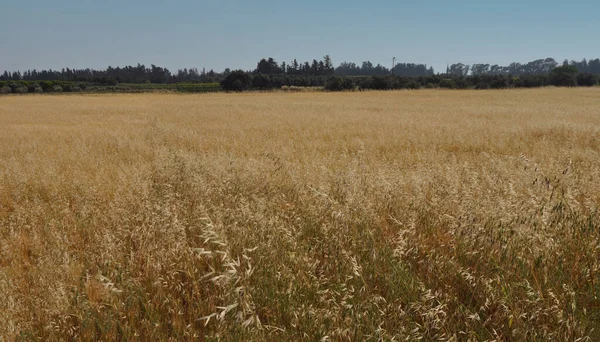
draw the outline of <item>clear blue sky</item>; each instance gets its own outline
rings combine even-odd
[[[260,58],[271,56],[279,61],[320,59],[325,54],[331,55],[335,65],[343,61],[360,62],[364,60],[390,65],[392,56],[396,56],[399,62],[420,62],[432,65],[438,72],[454,62],[504,64],[515,61],[524,62],[540,58],[552,57],[560,61],[567,59],[600,58],[600,0],[508,0],[504,1],[466,0],[327,1],[212,0],[208,1],[180,0],[165,1],[151,0],[0,0],[0,70],[47,69],[123,66],[141,63],[165,66],[174,71],[179,68],[192,67],[222,70],[226,67],[252,69]]]

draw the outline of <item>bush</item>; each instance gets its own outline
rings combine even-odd
[[[0,88],[0,94],[8,94],[12,92],[11,88],[8,86],[4,86]]]
[[[334,76],[329,78],[328,78],[326,82],[325,83],[325,90],[330,91],[334,91],[353,90],[355,87],[353,80],[347,77],[345,78]]]
[[[411,80],[406,84],[406,88],[409,89],[415,89],[413,90],[421,89],[422,85],[416,81],[415,80]]]
[[[509,88],[510,86],[510,81],[508,77],[502,75],[498,75],[493,78],[491,82],[490,87],[493,89],[502,89]]]
[[[367,89],[372,89],[373,87],[373,78],[371,77],[361,77],[358,83],[358,87],[360,90]]]
[[[222,88],[227,91],[242,91],[247,90],[251,87],[252,83],[252,78],[247,73],[242,70],[237,70],[230,73],[221,83]]]
[[[266,90],[271,88],[271,81],[269,77],[265,75],[260,74],[253,76],[252,83],[252,87],[256,89]]]
[[[82,89],[77,85],[71,84],[64,84],[63,89],[64,92],[81,92]]]
[[[576,67],[568,65],[565,65],[560,67],[553,69],[550,75],[550,83],[555,86],[570,87],[577,86],[577,75],[578,71]]]
[[[325,84],[325,90],[330,91],[342,91],[343,89],[343,79],[340,77],[332,77],[328,79],[327,80]]]
[[[548,81],[548,76],[546,75],[521,75],[515,84],[519,87],[530,88],[546,86],[549,82]]]
[[[28,87],[28,92],[31,93],[43,93],[43,90],[41,86],[36,83],[30,83]]]
[[[28,89],[26,85],[22,83],[11,83],[10,86],[12,93],[19,94],[24,94],[28,92]]]
[[[390,83],[389,83],[387,77],[375,76],[372,80],[372,88],[376,90],[386,90],[391,89]]]
[[[580,86],[584,86],[589,87],[594,86],[598,84],[598,77],[595,75],[587,73],[582,73],[584,74],[578,74],[577,77],[577,84]]]
[[[471,83],[468,79],[464,77],[461,77],[454,81],[456,85],[456,88],[461,89],[467,89],[471,88],[472,84]]]
[[[475,89],[480,90],[485,90],[490,89],[490,84],[486,82],[482,81],[478,83],[477,83],[475,87]]]
[[[441,88],[452,89],[456,89],[457,87],[457,86],[454,80],[446,78],[445,78],[440,81],[439,86]]]
[[[52,92],[56,92],[60,93],[63,92],[63,88],[62,87],[58,85],[53,85],[55,86],[52,86],[51,90]]]
[[[54,82],[50,81],[44,81],[40,82],[40,85],[44,92],[45,91],[51,91],[53,86],[54,86]]]

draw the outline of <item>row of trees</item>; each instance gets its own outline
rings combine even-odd
[[[548,74],[560,64],[552,58],[540,59],[525,64],[513,63],[507,66],[484,64],[479,64],[467,65],[459,63],[448,66],[446,70],[446,74],[451,74],[459,76],[464,76],[471,75],[475,76],[480,75],[511,75],[515,76],[526,75],[535,75]],[[584,58],[581,62],[564,60],[561,66],[574,66],[580,73],[600,74],[600,59],[595,59],[588,61]]]
[[[365,76],[292,76],[280,74],[270,75],[260,73],[237,70],[229,74],[221,83],[221,87],[227,91],[265,90],[278,89],[284,86],[298,86],[302,87],[315,86],[323,86],[325,90],[333,91],[374,89],[378,90],[401,89],[437,88],[456,89],[493,89],[542,87],[551,85],[558,86],[593,86],[599,84],[600,76],[588,73],[580,73],[573,65],[564,65],[553,69],[547,74],[524,74],[520,76],[483,74],[479,75],[459,75],[450,73],[442,75],[431,75],[414,77],[389,75]]]
[[[160,90],[184,92],[208,92],[224,90],[230,91],[263,90],[279,89],[285,86],[300,87],[322,87],[330,91],[374,89],[380,90],[397,89],[439,88],[458,89],[482,89],[523,88],[540,87],[549,85],[562,86],[593,86],[599,83],[599,75],[578,72],[577,68],[571,65],[565,65],[554,69],[548,74],[523,74],[517,77],[509,75],[470,75],[466,76],[452,74],[420,76],[415,77],[405,76],[380,75],[376,76],[324,76],[315,75],[309,76],[278,74],[267,74],[238,70],[230,73],[219,83],[187,83],[165,84],[142,83],[138,84],[104,85],[82,82],[58,81],[0,81],[0,93],[14,93],[19,94],[28,93],[67,92],[140,92],[152,90]]]
[[[380,64],[374,65],[369,61],[364,61],[359,67],[356,63],[350,62],[342,62],[335,70],[335,76],[381,76],[393,74],[399,76],[409,76],[413,77],[434,75],[434,69],[431,67],[427,68],[427,65],[423,64],[405,63],[397,63],[391,70]]]
[[[229,68],[220,73],[210,70],[191,68],[180,69],[173,73],[167,68],[152,64],[148,67],[140,63],[135,66],[117,67],[109,67],[104,70],[86,69],[38,70],[16,71],[10,72],[5,70],[0,76],[0,81],[61,81],[94,83],[105,85],[114,85],[121,83],[141,84],[145,83],[162,84],[185,83],[207,83],[218,82],[224,79],[231,73]],[[261,59],[252,73],[267,75],[304,76],[383,76],[390,75],[414,77],[420,77],[431,76],[435,74],[434,69],[424,64],[404,63],[396,64],[391,70],[380,64],[375,65],[369,61],[364,61],[359,65],[352,62],[342,62],[335,68],[330,55],[325,55],[322,60],[299,62],[295,59],[288,63],[284,62],[279,63],[272,58]],[[510,75],[514,76],[547,74],[560,65],[553,58],[546,58],[533,61],[525,64],[515,63],[505,66],[485,64],[478,64],[468,65],[461,63],[452,64],[447,67],[445,74],[460,76],[499,75]],[[582,73],[600,75],[600,59],[586,60],[580,61],[563,61],[562,66],[574,66]]]
[[[254,71],[255,74],[274,75],[312,76],[323,76],[332,75],[334,72],[334,67],[331,59],[329,55],[325,55],[323,59],[319,61],[313,59],[312,63],[307,61],[300,63],[294,58],[288,65],[285,61],[279,64],[271,57],[267,59],[262,59],[258,62],[257,67]]]
[[[253,72],[254,74],[275,75],[306,76],[328,76],[332,75],[341,76],[381,76],[393,74],[400,76],[409,76],[413,77],[434,75],[434,71],[432,67],[427,68],[426,64],[402,63],[396,64],[392,70],[380,64],[374,65],[369,61],[364,61],[360,66],[352,62],[342,62],[338,67],[334,68],[330,55],[326,55],[321,61],[314,60],[300,63],[295,59],[288,64],[285,61],[280,64],[272,58],[262,59],[258,62],[257,67]]]
[[[206,83],[217,82],[223,79],[228,73],[227,69],[222,73],[217,73],[212,70],[207,72],[203,69],[200,73],[196,68],[178,70],[174,75],[169,69],[152,64],[149,68],[142,64],[135,66],[118,67],[114,68],[110,66],[106,70],[84,69],[73,69],[67,68],[60,70],[28,70],[23,72],[17,71],[12,72],[4,71],[0,76],[0,81],[55,81],[84,82],[108,85],[115,85],[119,83],[130,83],[134,84],[149,83],[159,84],[192,82],[195,83]]]

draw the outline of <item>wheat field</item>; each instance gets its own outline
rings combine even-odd
[[[600,340],[600,89],[545,88],[533,90],[479,91],[449,91],[435,90],[349,93],[265,93],[184,95],[164,94],[0,97],[0,340],[225,340],[361,341],[590,340]]]

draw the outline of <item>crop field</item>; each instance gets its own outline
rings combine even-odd
[[[497,340],[600,340],[600,88],[545,88],[531,90],[475,91],[426,90],[414,91],[328,93],[320,92],[223,94],[32,95],[0,97],[0,340],[169,340],[280,341]]]

